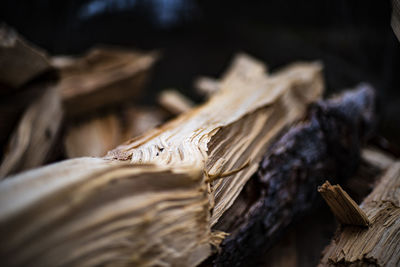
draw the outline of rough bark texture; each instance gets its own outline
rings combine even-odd
[[[321,252],[331,241],[331,239],[335,232],[337,227],[337,223],[330,209],[321,201],[319,205],[299,220],[289,226],[285,233],[271,248],[266,254],[259,255],[260,261],[260,266],[277,267],[304,267],[317,266],[320,261],[321,256]],[[356,174],[346,181],[343,186],[349,194],[354,199],[359,203],[373,190],[373,186],[387,169],[387,165],[394,162],[390,154],[383,150],[370,146],[367,148],[363,148],[361,154],[361,161],[360,166]],[[369,145],[372,140],[368,140]]]
[[[366,228],[354,226],[342,226],[330,245],[325,250],[320,266],[400,266],[400,196],[399,192],[400,186],[400,162],[395,162],[387,171],[373,191],[363,202],[360,207],[366,214],[370,221],[370,226]]]
[[[221,251],[214,261],[215,266],[245,266],[254,265],[255,256],[266,251],[290,223],[298,216],[311,208],[315,202],[317,193],[317,186],[327,178],[334,180],[339,178],[343,179],[352,175],[357,169],[360,159],[360,146],[363,140],[369,133],[373,125],[374,103],[374,92],[368,85],[362,85],[356,90],[345,94],[340,98],[320,102],[311,108],[309,119],[293,128],[278,141],[269,151],[260,165],[258,174],[255,178],[256,190],[260,191],[258,197],[253,195],[253,205],[243,204],[250,201],[240,197],[214,228],[232,233],[223,241]],[[236,211],[242,210],[247,213],[238,217]]]

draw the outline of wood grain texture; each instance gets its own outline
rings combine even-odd
[[[374,189],[361,204],[360,207],[366,214],[370,220],[370,224],[368,228],[364,228],[355,226],[343,226],[338,231],[331,243],[324,251],[320,266],[399,266],[400,264],[400,196],[400,162],[395,162],[384,174]]]
[[[270,76],[265,74],[264,64],[243,55],[236,60],[231,71],[222,80],[222,87],[212,98],[203,105],[187,112],[170,122],[122,145],[109,153],[104,159],[82,158],[66,161],[11,177],[0,184],[0,229],[2,240],[0,248],[1,260],[12,266],[45,266],[67,264],[84,266],[89,265],[154,265],[195,266],[211,254],[211,245],[218,243],[223,234],[211,233],[211,227],[233,202],[246,182],[257,169],[260,159],[277,133],[305,114],[307,104],[319,98],[323,88],[320,63],[299,63]],[[206,184],[207,177],[224,177],[228,172],[232,175]]]
[[[344,191],[340,185],[331,185],[327,180],[323,185],[318,188],[318,191],[322,196],[328,205],[335,216],[341,224],[360,226],[366,227],[370,224],[369,220],[365,213],[364,213],[350,196]]]
[[[321,66],[317,63],[293,65],[275,74],[269,76],[265,75],[265,69],[264,65],[245,56],[238,56],[230,70],[222,80],[220,90],[204,105],[188,112],[157,129],[127,143],[110,152],[108,158],[112,159],[129,160],[133,163],[153,163],[173,166],[177,164],[190,164],[198,162],[205,165],[205,172],[210,175],[219,175],[240,168],[249,161],[249,166],[240,172],[231,175],[227,178],[217,180],[210,185],[211,200],[214,204],[211,220],[211,225],[215,224],[223,213],[233,202],[247,181],[256,170],[259,162],[273,138],[286,126],[298,119],[305,113],[306,105],[320,96],[323,87],[321,73]]]
[[[317,186],[327,178],[335,180],[344,180],[354,175],[358,168],[360,161],[360,149],[364,140],[370,134],[374,124],[374,90],[369,86],[364,84],[359,86],[356,90],[346,92],[337,98],[321,101],[311,107],[308,119],[293,127],[273,144],[262,160],[256,177],[250,180],[231,208],[226,211],[214,228],[231,234],[222,242],[220,252],[213,261],[214,266],[258,266],[259,255],[264,254],[278,239],[292,222],[314,207],[318,202]]]
[[[79,158],[51,165],[5,180],[0,187],[0,231],[2,238],[0,244],[1,266],[94,266],[101,265],[124,266],[137,266],[172,265],[181,266],[196,265],[210,253],[208,219],[208,200],[207,191],[202,179],[202,171],[194,166],[177,167],[172,170],[165,167],[148,165],[136,165],[93,158]]]

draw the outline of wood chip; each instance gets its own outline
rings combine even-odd
[[[360,206],[370,220],[370,224],[368,228],[352,226],[343,226],[339,231],[330,244],[324,251],[320,266],[399,266],[400,262],[400,244],[399,240],[400,226],[400,162],[395,162],[385,173],[375,188],[362,203]]]
[[[360,226],[369,226],[369,220],[365,213],[360,209],[353,199],[342,189],[340,185],[336,185],[332,186],[327,180],[323,185],[318,188],[318,192],[322,195],[328,205],[331,209],[335,216],[341,224],[353,225]]]

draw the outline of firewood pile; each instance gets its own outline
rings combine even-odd
[[[113,47],[97,47],[80,56],[51,56],[5,26],[0,29],[0,75],[1,99],[0,142],[3,153],[0,168],[0,266],[335,266],[400,266],[400,164],[391,150],[374,131],[378,120],[375,107],[376,92],[369,84],[362,83],[337,95],[323,98],[325,85],[322,62],[296,62],[271,73],[264,63],[243,52],[235,55],[226,71],[218,78],[200,76],[194,83],[198,94],[204,95],[204,103],[196,103],[173,88],[165,88],[157,97],[157,105],[146,105],[138,102],[156,62],[162,59],[162,54],[156,51],[145,52]]]

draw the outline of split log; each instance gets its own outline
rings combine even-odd
[[[62,122],[63,114],[59,93],[53,84],[48,84],[43,94],[30,105],[24,113],[15,132],[13,133],[6,152],[3,157],[3,160],[0,166],[0,180],[11,174],[42,165],[47,160],[58,134]]]
[[[340,98],[320,102],[311,108],[309,119],[292,128],[275,143],[262,161],[256,178],[245,188],[232,207],[227,211],[214,228],[231,234],[222,243],[220,252],[214,261],[215,266],[250,266],[256,263],[257,255],[264,254],[284,231],[290,223],[312,207],[317,201],[316,187],[327,177],[344,179],[354,174],[359,164],[360,156],[360,147],[363,141],[369,134],[373,124],[374,104],[374,93],[371,87],[362,84],[358,90],[346,93]]]
[[[185,113],[176,119],[149,133],[125,144],[110,152],[107,159],[129,160],[133,163],[153,163],[173,166],[177,164],[192,164],[198,161],[205,165],[204,170],[210,182],[211,200],[214,204],[210,225],[214,225],[225,211],[233,202],[247,181],[256,170],[259,162],[267,147],[275,136],[286,126],[303,116],[306,108],[306,104],[318,98],[322,91],[321,67],[318,63],[308,64],[295,64],[271,76],[265,75],[265,65],[241,54],[234,61],[230,70],[222,80],[220,90],[203,106]],[[230,179],[218,179],[228,175]]]
[[[233,70],[222,79],[220,90],[204,105],[189,111],[170,122],[117,148],[104,159],[82,158],[62,162],[15,176],[0,183],[0,230],[2,238],[0,245],[0,258],[7,265],[19,265],[42,266],[67,264],[80,265],[158,265],[195,266],[211,254],[211,242],[221,240],[222,234],[211,232],[211,228],[232,204],[244,185],[255,171],[262,156],[277,133],[304,115],[307,104],[315,100],[321,95],[323,85],[320,63],[304,63],[293,65],[267,78],[264,65],[256,61],[247,58],[236,61]]]
[[[146,165],[134,165],[123,162],[92,158],[79,158],[41,168],[3,181],[0,187],[0,231],[2,238],[0,242],[1,266],[59,266],[63,265],[86,266],[108,265],[119,266],[148,266],[163,265],[188,266],[195,265],[208,256],[210,250],[208,221],[209,217],[208,197],[200,168],[196,166],[177,166],[172,170],[166,166]]]
[[[67,116],[74,116],[96,110],[105,106],[120,104],[138,96],[148,77],[152,66],[159,56],[155,52],[147,53],[143,53],[126,50],[111,48],[97,48],[88,52],[85,56],[80,58],[60,57],[53,58],[52,64],[61,72],[61,80],[58,86],[61,93],[62,100]]]
[[[385,173],[373,191],[362,203],[360,207],[366,214],[370,222],[369,228],[349,225],[344,225],[340,228],[329,246],[324,251],[320,266],[400,266],[400,244],[399,240],[400,228],[400,162],[395,162]]]

